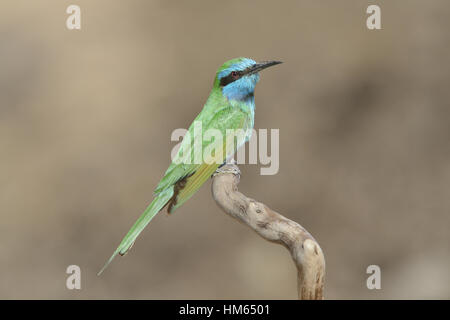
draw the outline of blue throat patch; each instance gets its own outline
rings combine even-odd
[[[228,100],[234,100],[238,101],[243,102],[250,105],[254,105],[254,90],[256,85],[259,80],[259,74],[255,73],[257,74],[246,75],[239,79],[223,87],[222,92]],[[229,75],[233,71],[242,71],[256,63],[254,60],[245,58],[239,62],[232,65],[226,69],[221,71],[218,75],[220,79]]]

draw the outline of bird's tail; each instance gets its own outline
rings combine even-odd
[[[152,202],[146,209],[132,227],[123,239],[118,247],[103,267],[98,274],[99,275],[105,270],[117,254],[124,255],[130,249],[134,242],[141,232],[151,220],[167,203],[172,197],[174,193],[173,188],[169,188],[162,192],[157,195]]]

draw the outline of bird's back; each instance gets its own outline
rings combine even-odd
[[[177,183],[184,184],[182,189],[187,189],[185,192],[189,191],[189,181],[193,181],[201,174],[209,174],[208,178],[217,168],[221,164],[229,157],[236,152],[237,149],[248,140],[251,134],[254,122],[254,103],[250,106],[244,103],[235,101],[230,101],[223,96],[220,91],[213,89],[209,97],[202,110],[194,120],[190,126],[184,138],[176,155],[155,190],[155,195],[169,188],[176,187]],[[223,155],[214,164],[206,163],[203,157],[205,148],[214,148],[214,142],[217,149],[224,147]],[[230,130],[240,130],[244,131],[244,136],[240,135],[236,135],[236,145],[232,147],[228,147],[229,152],[226,152],[226,145],[227,135],[230,136]],[[218,141],[211,139],[206,139],[209,130],[216,130],[221,133],[222,141],[222,147]],[[201,127],[202,137],[195,137],[199,132],[199,127]],[[199,150],[202,154],[199,158]],[[200,178],[204,182],[204,176]],[[178,203],[177,207],[182,204]]]

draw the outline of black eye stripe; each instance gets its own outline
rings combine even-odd
[[[242,71],[233,71],[237,73],[235,74],[237,75],[233,76],[233,72],[229,72],[231,73],[225,77],[221,78],[220,82],[220,86],[225,86],[241,78],[241,77],[243,73]]]

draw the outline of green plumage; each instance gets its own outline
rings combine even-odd
[[[172,212],[188,200],[227,158],[232,156],[236,150],[250,138],[254,122],[254,102],[253,93],[254,87],[260,76],[256,73],[244,74],[245,70],[249,70],[257,65],[253,60],[245,58],[238,58],[226,62],[217,72],[212,90],[202,110],[188,129],[190,140],[185,136],[178,152],[154,191],[155,198],[138,219],[123,239],[116,250],[98,274],[102,273],[117,254],[124,255],[130,248],[140,233],[158,212],[168,205],[168,211]],[[200,139],[201,151],[208,147],[222,150],[218,163],[193,162],[195,158],[196,143],[199,141],[194,139],[194,124],[197,120],[197,125],[201,123],[203,134],[209,129],[217,129],[222,135],[222,141]],[[227,129],[242,129],[246,134],[236,136],[236,143],[227,149],[226,145]],[[231,77],[233,72],[242,72],[242,76],[235,80]],[[233,81],[225,86],[223,82],[229,78]]]

